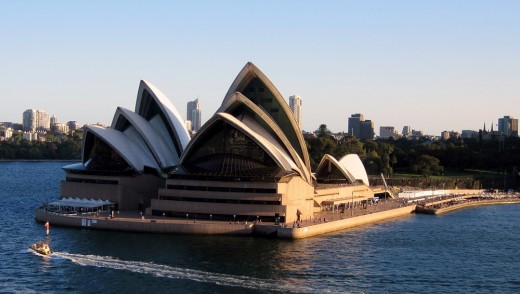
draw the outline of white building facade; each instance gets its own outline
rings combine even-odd
[[[297,95],[293,95],[289,97],[289,107],[295,118],[297,124],[302,130],[302,98]]]

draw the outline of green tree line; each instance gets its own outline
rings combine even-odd
[[[404,138],[399,139],[373,140],[360,140],[350,136],[345,136],[338,140],[331,133],[323,123],[320,127],[317,138],[305,138],[311,162],[312,170],[316,170],[324,154],[329,154],[339,159],[348,154],[356,154],[360,156],[368,173],[390,175],[397,173],[410,173],[424,176],[441,175],[447,170],[455,171],[478,170],[500,172],[520,171],[520,138],[516,137],[481,139],[456,139],[431,141],[426,138],[421,138],[413,140]],[[50,160],[61,159],[65,160],[80,159],[83,135],[82,131],[76,131],[74,135],[62,136],[48,132],[45,142],[23,140],[21,134],[16,134],[11,140],[0,142],[0,160]]]
[[[338,140],[333,137],[327,129],[326,125],[321,125],[317,137],[305,139],[311,160],[312,169],[315,170],[324,154],[329,154],[338,159],[350,153],[358,154],[363,162],[368,174],[380,174],[391,175],[395,172],[416,174],[424,176],[441,175],[447,170],[455,171],[478,170],[501,172],[506,171],[520,171],[520,137],[498,137],[483,140],[479,138],[471,139],[456,139],[432,141],[426,138],[412,139],[403,138],[395,140],[391,138],[383,140],[359,140],[354,137],[346,136]]]
[[[80,131],[76,131],[74,135],[62,136],[51,133],[46,134],[46,141],[30,141],[22,139],[22,134],[15,134],[10,140],[2,141],[0,143],[0,160],[69,160],[80,159],[80,155],[82,146],[82,139],[83,133]]]

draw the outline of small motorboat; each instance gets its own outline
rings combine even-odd
[[[30,248],[38,253],[42,254],[43,255],[50,255],[51,253],[51,251],[50,246],[42,241],[40,241],[36,243],[31,245]]]

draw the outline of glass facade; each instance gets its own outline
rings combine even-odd
[[[287,137],[289,141],[301,158],[305,158],[303,154],[304,150],[300,146],[296,131],[293,127],[288,116],[293,114],[284,112],[283,108],[275,96],[265,85],[259,78],[253,78],[240,92],[245,96],[265,110],[278,125]]]
[[[320,184],[347,184],[351,183],[346,177],[340,169],[335,165],[329,161],[321,167],[321,168],[317,170],[316,175],[317,182]]]
[[[183,168],[193,174],[204,174],[218,176],[252,177],[267,176],[274,176],[280,173],[281,170],[267,152],[266,152],[255,142],[243,133],[232,126],[222,121],[217,121],[205,133],[206,135],[190,150],[195,150],[191,155],[190,153],[183,163]]]
[[[107,144],[102,140],[95,136],[90,132],[86,137],[84,143],[86,150],[89,150],[85,157],[85,162],[84,164],[87,170],[98,171],[115,171],[120,172],[132,170],[128,163],[114,150]]]

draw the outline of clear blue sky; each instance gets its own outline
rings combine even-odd
[[[1,1],[0,36],[0,121],[22,122],[22,111],[31,108],[43,109],[63,122],[77,119],[81,124],[101,122],[110,125],[116,106],[134,109],[139,80],[146,79],[163,91],[185,118],[187,101],[200,97],[204,122],[216,111],[232,81],[247,61],[252,61],[268,76],[286,98],[295,93],[303,98],[303,130],[313,131],[323,122],[333,131],[346,131],[348,116],[360,112],[375,123],[377,135],[381,126],[393,126],[400,131],[405,124],[434,136],[445,130],[479,129],[505,115],[520,116],[520,1],[346,1],[236,1]]]

